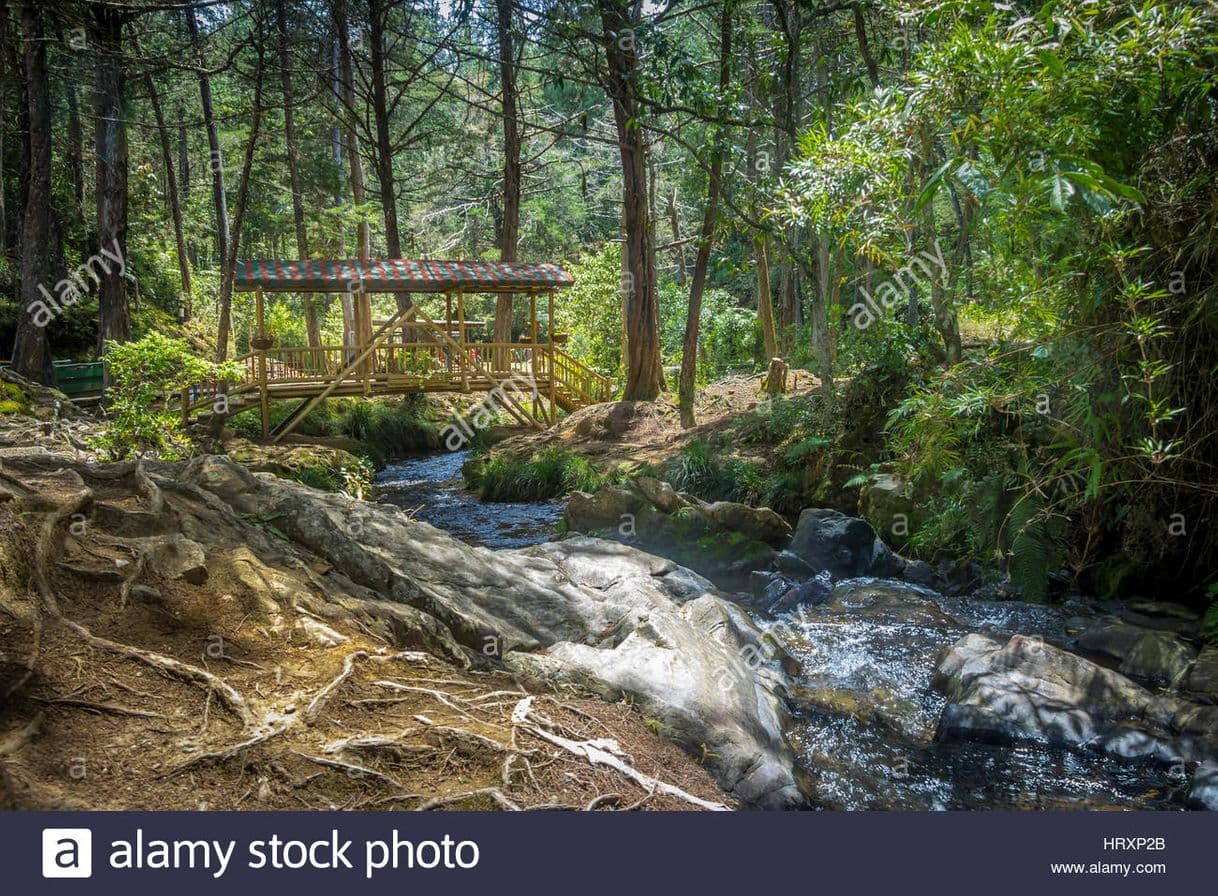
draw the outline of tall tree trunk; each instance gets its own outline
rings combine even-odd
[[[767,363],[780,355],[780,348],[777,337],[770,279],[770,266],[768,257],[767,238],[764,233],[754,236],[754,250],[757,269],[757,296],[759,321],[761,326]]]
[[[633,39],[639,7],[628,0],[598,0],[602,25],[602,40],[606,54],[607,74],[604,87],[612,102],[623,176],[625,239],[623,250],[629,276],[625,323],[628,341],[624,399],[652,401],[660,394],[662,378],[658,321],[658,302],[654,246],[649,216],[649,198],[646,151],[640,117],[637,51]]]
[[[501,100],[504,141],[503,146],[503,185],[502,210],[499,243],[501,261],[510,262],[517,260],[521,195],[521,138],[519,128],[515,40],[512,31],[512,0],[497,0],[497,29],[502,95]],[[508,343],[512,342],[513,297],[510,293],[497,296],[493,340],[497,343]],[[510,350],[495,352],[496,369],[503,370],[510,368]]]
[[[786,167],[798,137],[802,91],[800,63],[802,47],[803,21],[799,4],[791,0],[775,0],[774,5],[783,42],[778,88],[775,92],[775,149],[774,170],[780,172]],[[778,259],[778,296],[776,328],[780,346],[788,346],[793,332],[801,323],[798,270],[791,257],[800,251],[800,236],[798,228],[788,228],[785,250]]]
[[[695,424],[694,404],[701,307],[713,238],[718,214],[724,140],[721,127],[720,132],[716,135],[708,178],[707,199],[693,272],[684,338],[679,381],[679,413],[682,426],[688,428]],[[721,97],[725,96],[730,86],[732,31],[732,3],[726,0],[722,3],[720,24],[719,91]]]
[[[827,233],[820,233],[816,235],[817,281],[814,300],[811,304],[812,347],[822,385],[823,394],[831,399],[834,385],[834,360],[833,337],[829,319],[828,310],[833,303],[835,277],[834,270],[834,259],[831,240]]]
[[[212,176],[213,201],[215,212],[217,253],[221,264],[225,263],[229,255],[230,236],[222,150],[214,110],[210,79],[206,72],[200,71],[199,80],[202,112],[208,136],[210,159],[209,166]],[[187,28],[192,41],[197,42],[199,31],[194,9],[186,9]]]
[[[341,99],[340,109],[345,126],[345,145],[350,174],[353,202],[362,208],[366,201],[366,191],[363,164],[354,123],[354,74],[349,35],[349,26],[345,0],[334,0],[332,9],[339,48],[338,56]],[[357,246],[358,256],[362,261],[370,258],[370,234],[369,223],[361,211],[357,226]]]
[[[284,135],[291,193],[297,258],[308,260],[310,253],[304,216],[303,197],[299,168],[300,164],[295,128],[295,114],[288,44],[288,32],[285,0],[276,0],[276,24],[280,74],[280,83],[284,114]],[[315,348],[321,348],[321,337],[315,301],[312,294],[304,294],[303,298],[308,346]]]
[[[218,299],[219,317],[217,332],[217,361],[226,361],[228,344],[231,328],[231,302],[234,289],[236,258],[239,248],[247,206],[251,172],[259,138],[263,112],[264,48],[260,35],[255,35],[257,54],[253,100],[250,110],[250,131],[244,154],[238,187],[229,253],[223,264],[220,294]]]
[[[66,80],[66,94],[68,110],[68,142],[67,165],[72,188],[75,207],[73,211],[82,221],[85,216],[85,186],[83,152],[83,136],[76,85],[69,76]]]
[[[877,62],[870,48],[865,22],[863,4],[856,4],[853,8],[853,17],[855,30],[860,53],[866,67],[870,84],[873,89],[879,87],[879,72]]]
[[[183,219],[177,175],[170,137],[155,83],[151,75],[145,75],[145,81],[159,136],[166,177],[166,193],[173,223],[181,287],[181,311],[183,320],[189,320],[192,315],[192,287],[190,262],[187,255]]]
[[[188,150],[188,140],[185,109],[180,103],[177,109],[178,130],[177,149],[179,188],[180,203],[188,201],[191,193],[191,168]],[[189,240],[187,248],[187,254],[192,270],[198,266],[198,250],[194,240]]]
[[[370,25],[370,54],[372,74],[372,101],[377,151],[376,160],[379,189],[385,227],[386,255],[391,258],[402,258],[402,253],[390,126],[390,113],[387,90],[385,34],[388,24],[384,0],[367,0]],[[399,313],[412,307],[410,294],[396,293],[395,298]],[[411,341],[414,332],[412,328],[402,327],[402,341]]]
[[[6,257],[8,249],[8,221],[6,197],[6,182],[5,149],[8,84],[9,13],[7,0],[0,0],[0,258]]]
[[[15,341],[12,354],[12,367],[19,374],[34,381],[49,383],[53,381],[53,368],[50,362],[46,328],[51,312],[39,287],[50,288],[51,279],[50,198],[51,194],[52,142],[47,59],[40,0],[24,0],[20,11],[24,43],[24,70],[28,120],[27,150],[29,158],[27,197],[21,224],[21,294]]]
[[[930,279],[930,296],[934,326],[944,343],[946,364],[951,365],[958,363],[962,356],[962,343],[957,316],[948,301],[946,283],[942,272],[932,272]],[[942,250],[938,243],[938,231],[934,201],[928,201],[923,208],[923,220],[928,250],[942,258]],[[933,140],[929,132],[924,129],[921,135],[922,149],[923,177],[928,179],[931,171],[938,161]]]
[[[376,136],[376,164],[385,229],[387,256],[393,258],[401,258],[401,249],[389,115],[385,65],[386,57],[384,38],[387,14],[383,0],[367,0],[370,29],[369,48],[372,82],[372,102]]]
[[[105,4],[92,6],[94,43],[97,48],[96,87],[96,163],[97,243],[99,251],[109,251],[126,260],[128,150],[123,105],[122,15],[118,8]],[[98,353],[104,355],[108,342],[126,342],[130,337],[130,314],[124,265],[112,263],[101,268],[99,288],[99,320]]]
[[[338,87],[340,119],[344,126],[343,133],[354,205],[362,208],[366,201],[364,172],[354,120],[354,77],[345,0],[333,0],[332,17],[338,45]],[[342,302],[345,335],[344,344],[355,345],[363,341],[368,325],[361,323],[361,315],[357,313],[357,295],[349,289],[343,293]],[[356,229],[358,258],[365,261],[370,257],[370,230],[364,212],[360,210]]]
[[[678,196],[678,189],[674,186],[668,198],[668,214],[671,236],[674,246],[674,254],[676,269],[676,281],[678,285],[684,286],[687,280],[686,261],[686,255],[684,247],[681,241]]]

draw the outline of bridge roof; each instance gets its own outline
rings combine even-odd
[[[355,260],[313,259],[308,260],[253,260],[237,262],[234,286],[237,291],[346,292],[358,284],[367,292],[440,293],[462,290],[469,292],[538,292],[573,286],[573,278],[557,264],[535,263],[413,259],[387,259]]]

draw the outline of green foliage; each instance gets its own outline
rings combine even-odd
[[[664,476],[674,487],[707,501],[725,500],[756,504],[769,489],[765,474],[759,465],[751,461],[723,453],[702,440],[694,440],[685,446],[664,472]]]
[[[383,401],[352,401],[340,423],[342,434],[362,442],[378,465],[413,451],[434,450],[440,447],[439,428],[426,416],[427,404],[424,396],[412,396],[404,399]]]
[[[1048,530],[1044,517],[1045,509],[1041,501],[1034,496],[1027,496],[1016,504],[1008,519],[1006,532],[1010,547],[1009,573],[1013,583],[1021,589],[1025,599],[1035,602],[1043,602],[1047,599],[1051,558]]]
[[[557,498],[575,491],[595,491],[607,482],[606,477],[601,474],[584,457],[557,446],[550,446],[528,457],[519,457],[501,454],[477,459],[467,467],[466,476],[469,485],[477,491],[483,500],[508,502],[513,501],[536,501]]]
[[[19,387],[12,383],[0,381],[0,415],[8,415],[23,414],[28,411],[28,404],[25,394]]]
[[[584,258],[570,269],[576,284],[563,293],[557,308],[556,322],[559,330],[570,334],[569,352],[599,371],[609,375],[617,375],[621,368],[622,306],[622,264],[620,243],[606,243],[598,252]]]
[[[348,398],[323,401],[308,414],[295,430],[302,435],[350,438],[362,443],[362,450],[379,466],[413,452],[439,449],[441,443],[439,429],[430,417],[428,404],[424,396],[411,396],[399,399],[376,399]],[[261,420],[256,408],[232,417],[227,424],[237,435],[253,440],[261,439]],[[295,409],[295,402],[272,402],[269,416],[272,429]]]
[[[1202,635],[1210,645],[1218,646],[1218,583],[1209,587],[1206,597],[1212,601],[1202,619],[1201,628]]]
[[[235,365],[217,364],[198,357],[185,341],[164,336],[154,331],[137,341],[128,343],[113,343],[108,346],[107,363],[111,378],[109,417],[103,433],[94,440],[94,446],[116,461],[131,456],[151,456],[166,460],[180,459],[191,452],[190,442],[180,430],[180,412],[173,403],[181,390],[197,383],[238,378]]]
[[[741,307],[738,300],[724,289],[709,288],[703,292],[699,331],[700,350],[698,372],[703,381],[710,381],[728,372],[755,372],[762,364],[763,346],[760,324],[755,309]],[[674,364],[680,364],[689,303],[689,285],[672,282],[663,283],[660,293],[661,339],[664,357]]]
[[[303,484],[326,491],[338,491],[360,500],[364,499],[371,493],[374,470],[372,463],[367,458],[357,458],[352,462],[346,462],[334,467],[320,464],[302,468],[292,476]]]

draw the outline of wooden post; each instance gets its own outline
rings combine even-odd
[[[451,292],[445,294],[446,311],[445,324],[445,333],[451,336],[452,330],[453,313]],[[452,359],[450,351],[445,353],[446,367],[446,371],[451,374],[452,370]]]
[[[263,440],[269,438],[270,434],[269,394],[266,348],[257,348],[261,426]],[[257,339],[266,340],[264,297],[263,289],[259,286],[256,290],[256,329]],[[260,344],[265,346],[265,341]]]
[[[536,396],[536,386],[539,378],[538,361],[538,329],[536,293],[530,292],[530,336],[532,345],[530,350],[531,368],[534,389],[533,408],[534,416],[538,416],[539,410],[538,400]]]
[[[464,295],[463,291],[457,290],[458,325],[458,343],[460,344],[462,353],[467,357],[468,349],[467,345]],[[469,367],[468,363],[462,363],[462,392],[470,392],[468,372]]]
[[[372,342],[373,334],[372,314],[370,292],[361,284],[356,305],[356,314],[358,337],[358,343],[361,351]],[[360,374],[363,381],[363,390],[365,395],[370,394],[370,375],[374,365],[375,352],[370,352],[365,357],[360,369]]]
[[[554,325],[555,315],[555,292],[551,290],[548,294],[548,339],[550,388],[549,393],[549,421],[552,426],[556,423],[556,397],[557,379],[556,356],[554,339],[555,329]]]

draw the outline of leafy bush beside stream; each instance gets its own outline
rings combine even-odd
[[[429,406],[424,396],[411,396],[403,399],[379,400],[357,399],[335,399],[322,402],[308,414],[295,430],[302,435],[352,439],[359,443],[361,450],[377,467],[413,452],[435,450],[440,447],[440,428],[431,418]],[[228,421],[229,428],[238,435],[253,440],[261,438],[261,422],[257,410],[253,409],[235,416]],[[272,402],[270,419],[272,428],[287,417],[295,407],[295,402]]]
[[[467,483],[483,500],[503,502],[550,500],[576,491],[594,491],[606,484],[613,477],[602,474],[584,457],[557,446],[551,446],[526,457],[503,454],[477,456],[466,464],[463,470]]]

